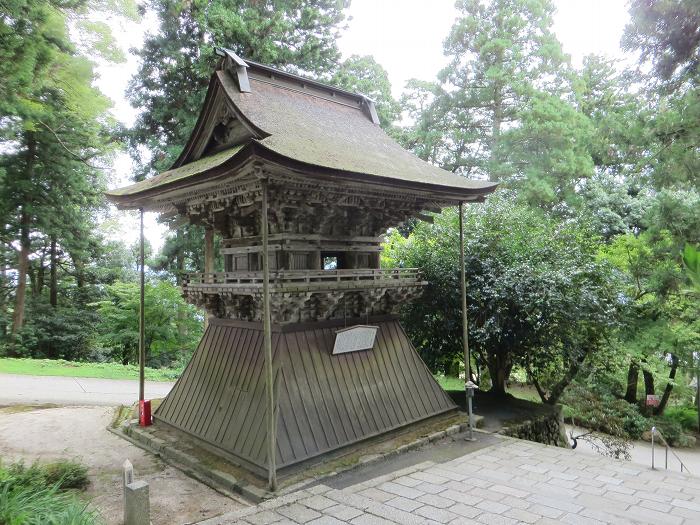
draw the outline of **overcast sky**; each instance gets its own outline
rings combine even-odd
[[[457,14],[453,0],[353,0],[347,15],[352,17],[345,32],[338,43],[344,58],[354,54],[371,55],[388,71],[394,95],[399,98],[407,79],[433,80],[446,61],[442,53],[442,44]],[[628,19],[627,0],[554,0],[557,7],[554,24],[555,32],[575,66],[579,66],[584,56],[592,53],[606,55],[612,58],[624,58],[618,44]],[[127,82],[137,69],[136,57],[130,56],[126,64],[99,68],[100,78],[98,82],[100,89],[114,101],[114,115],[125,124],[130,126],[138,112],[123,98]],[[145,31],[156,26],[153,17],[148,17],[140,24],[124,24],[115,32],[123,48],[139,47]],[[115,187],[129,183],[131,165],[126,155],[120,155],[116,162],[110,186]],[[124,241],[135,242],[138,234],[136,214],[119,212]],[[156,223],[154,214],[146,214],[146,235],[154,248],[160,247],[164,228]]]

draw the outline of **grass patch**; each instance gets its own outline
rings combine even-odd
[[[61,461],[41,465],[36,463],[27,468],[22,462],[4,466],[0,465],[0,522],[4,525],[32,525],[36,524],[67,525],[94,525],[100,522],[98,514],[77,496],[77,491],[85,488],[88,484],[87,469],[81,464],[68,461]]]
[[[464,380],[459,378],[453,377],[449,377],[441,375],[434,375],[436,380],[444,391],[464,391],[465,387]]]
[[[97,363],[75,362],[60,360],[18,358],[0,358],[0,373],[26,375],[51,376],[85,377],[111,379],[138,379],[139,375],[138,365],[123,365],[116,363]],[[145,374],[146,380],[153,381],[175,381],[179,376],[182,370],[168,369],[156,369],[145,367]]]

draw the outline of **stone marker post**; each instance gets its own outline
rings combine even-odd
[[[149,487],[147,482],[143,481],[134,481],[134,477],[133,466],[129,460],[126,460],[123,465],[123,481],[124,503],[124,525],[150,525],[150,508]]]
[[[132,482],[125,487],[125,525],[150,525],[150,513],[149,486],[147,482],[141,480]]]

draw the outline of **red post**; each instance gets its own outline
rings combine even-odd
[[[149,426],[152,424],[151,405],[151,400],[139,400],[139,425],[143,427]]]

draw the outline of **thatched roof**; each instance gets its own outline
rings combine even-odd
[[[218,69],[213,76],[202,113],[183,152],[173,168],[153,178],[107,193],[112,200],[121,203],[182,184],[193,183],[195,174],[197,183],[205,179],[207,172],[217,167],[217,175],[227,165],[236,166],[251,155],[273,158],[276,163],[289,164],[297,172],[327,172],[342,179],[369,181],[394,188],[407,187],[450,194],[454,198],[488,194],[495,189],[496,183],[473,180],[441,169],[420,159],[400,146],[379,127],[373,102],[366,97],[276,70],[267,66],[244,61],[227,51]],[[234,142],[211,147],[222,125],[222,114],[225,131],[233,130]]]

